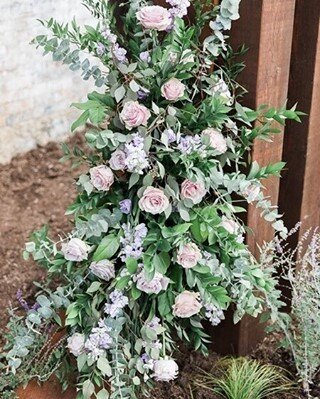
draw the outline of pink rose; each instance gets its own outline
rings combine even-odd
[[[80,262],[87,259],[88,257],[89,247],[85,242],[78,238],[71,238],[67,243],[63,243],[62,246],[62,252],[66,260],[71,261]]]
[[[210,140],[210,146],[215,149],[221,153],[225,153],[227,150],[227,143],[225,138],[222,133],[218,130],[213,128],[208,128],[202,132],[202,136],[208,136]]]
[[[171,26],[172,22],[171,15],[167,9],[163,7],[159,6],[145,6],[140,9],[136,14],[137,19],[141,22],[142,26],[147,29],[154,29],[160,31],[164,31]]]
[[[167,209],[169,205],[169,201],[168,199],[162,190],[150,186],[149,185],[144,192],[142,197],[139,201],[139,205],[140,209],[146,212],[148,212],[154,215],[159,214],[165,211],[166,207]]]
[[[150,280],[147,279],[143,270],[133,279],[136,283],[139,290],[144,292],[148,294],[159,294],[162,290],[166,290],[170,281],[170,279],[157,272],[155,273],[154,277]]]
[[[170,101],[176,101],[180,98],[183,97],[185,90],[185,85],[179,80],[175,78],[172,78],[164,84],[161,88],[161,93],[164,98]]]
[[[114,182],[114,176],[112,170],[108,167],[104,165],[99,165],[101,166],[94,167],[90,169],[90,180],[92,185],[97,189],[103,191],[109,191],[110,188]]]
[[[201,294],[197,293],[188,291],[184,291],[176,297],[175,302],[173,306],[173,314],[178,317],[183,318],[188,318],[196,314],[201,310],[202,306],[199,300]]]
[[[111,169],[116,170],[124,170],[126,167],[125,158],[126,160],[126,155],[124,151],[120,150],[116,150],[111,156],[109,162]]]
[[[132,130],[132,128],[137,127],[141,125],[147,125],[147,122],[151,115],[149,110],[145,106],[141,105],[138,101],[129,101],[124,104],[122,112],[120,114],[120,119],[125,125],[128,130]]]
[[[202,182],[194,182],[187,179],[181,184],[181,197],[183,200],[187,200],[185,199],[192,200],[193,204],[197,204],[201,202],[203,198],[206,194],[206,190]]]
[[[231,219],[226,218],[228,217],[223,216],[220,225],[226,229],[230,234],[234,234],[234,235],[238,234],[239,231],[241,227],[240,226],[238,223]]]
[[[189,269],[195,267],[200,260],[202,259],[202,255],[200,250],[195,243],[189,243],[184,245],[178,250],[177,257],[177,263],[181,265],[184,268]]]

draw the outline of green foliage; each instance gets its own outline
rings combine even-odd
[[[223,0],[220,7],[209,1],[194,0],[193,4],[197,18],[196,22],[176,17],[167,32],[144,28],[136,13],[149,2],[132,0],[122,4],[100,0],[84,0],[84,4],[97,21],[96,26],[79,27],[74,19],[70,24],[61,24],[52,19],[41,23],[51,34],[38,36],[33,42],[59,61],[80,72],[85,80],[92,76],[101,92],[92,91],[83,103],[72,104],[80,113],[71,130],[90,125],[85,134],[88,150],[63,146],[64,160],[73,160],[73,167],[82,164],[87,169],[76,181],[78,192],[75,202],[68,207],[66,214],[71,215],[74,228],[67,236],[61,234],[57,242],[50,239],[46,228],[35,233],[25,249],[24,258],[32,257],[48,270],[48,278],[36,298],[37,305],[11,326],[13,333],[6,351],[7,370],[20,376],[33,353],[39,354],[37,335],[44,336],[47,326],[65,327],[67,342],[54,352],[56,363],[38,361],[47,372],[40,374],[40,380],[54,373],[67,385],[66,375],[72,370],[77,372],[78,399],[85,399],[94,394],[100,399],[108,396],[104,387],[111,386],[110,398],[135,398],[139,393],[146,394],[154,379],[175,379],[178,367],[168,356],[175,348],[174,334],[206,355],[209,340],[202,323],[207,318],[214,325],[219,324],[230,305],[235,309],[234,321],[238,322],[246,313],[256,317],[263,311],[267,298],[278,299],[273,267],[261,268],[243,241],[247,228],[239,216],[245,213],[249,202],[261,209],[261,214],[282,237],[287,233],[276,208],[264,194],[263,179],[280,174],[284,164],[259,165],[251,160],[250,152],[256,139],[272,141],[273,135],[279,133],[274,124],[283,125],[286,119],[299,120],[300,113],[293,108],[269,109],[263,106],[253,111],[242,104],[244,89],[235,80],[244,65],[235,58],[245,53],[242,47],[235,53],[226,42],[224,32],[238,16],[239,0]],[[214,32],[202,42],[202,32],[208,23]],[[122,21],[116,19],[115,7],[123,7]],[[51,292],[50,281],[58,279],[60,287]],[[76,362],[66,356],[65,345]]]
[[[258,361],[245,358],[233,358],[222,360],[219,365],[221,376],[217,377],[209,373],[205,372],[200,376],[198,381],[195,381],[195,385],[200,386],[216,393],[219,397],[227,399],[259,399],[268,398],[273,395],[277,395],[292,390],[293,385],[284,374],[282,370],[274,366],[260,364]]]

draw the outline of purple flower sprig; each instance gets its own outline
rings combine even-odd
[[[142,246],[144,238],[147,236],[148,231],[146,226],[142,223],[133,228],[128,224],[123,224],[122,227],[125,236],[120,238],[120,241],[122,248],[120,253],[122,262],[126,262],[124,261],[129,258],[139,259],[143,252],[143,246]]]
[[[129,199],[125,199],[119,202],[120,211],[125,214],[127,214],[127,215],[131,213],[132,205],[132,201]]]

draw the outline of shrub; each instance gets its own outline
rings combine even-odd
[[[217,394],[222,398],[229,399],[261,399],[270,397],[272,395],[280,394],[292,389],[293,385],[290,381],[284,374],[282,370],[274,366],[261,364],[258,361],[245,358],[222,359],[219,365],[219,369],[222,375],[220,377],[216,377],[209,373],[204,373],[195,384],[204,388],[212,391]]]
[[[203,329],[202,320],[209,319],[213,325],[219,324],[230,305],[236,304],[235,323],[246,313],[256,317],[265,305],[261,293],[274,290],[274,282],[268,270],[261,269],[244,243],[245,226],[239,217],[248,203],[254,202],[278,233],[285,237],[286,230],[276,209],[264,195],[261,180],[279,174],[284,164],[257,165],[248,155],[256,139],[271,140],[275,130],[274,121],[284,125],[286,118],[299,120],[299,112],[282,108],[278,110],[261,106],[255,111],[241,104],[243,90],[235,80],[244,65],[233,62],[237,53],[228,45],[224,31],[230,29],[231,21],[238,18],[239,0],[223,0],[220,8],[209,1],[179,2],[167,0],[167,9],[142,0],[130,0],[119,6],[119,2],[84,0],[85,5],[97,20],[97,25],[80,28],[75,21],[66,26],[52,19],[42,22],[53,34],[37,36],[34,43],[74,70],[80,70],[84,79],[93,78],[100,91],[89,93],[87,102],[74,104],[82,113],[72,126],[72,130],[89,122],[91,127],[84,136],[91,151],[73,150],[64,145],[65,159],[86,163],[88,172],[77,179],[79,196],[66,212],[74,216],[74,230],[57,242],[50,240],[44,228],[26,245],[25,257],[31,256],[48,269],[49,278],[59,277],[62,285],[53,292],[47,289],[36,298],[37,306],[27,310],[26,317],[20,322],[28,328],[22,349],[15,340],[7,356],[10,371],[19,372],[20,362],[27,362],[36,336],[46,334],[52,325],[63,325],[61,314],[66,313],[65,325],[68,338],[66,362],[78,377],[79,399],[88,399],[99,388],[99,399],[110,397],[134,398],[139,389],[145,390],[154,381],[170,381],[178,376],[178,366],[171,357],[175,346],[173,338],[175,334],[206,354],[209,338]],[[209,24],[213,30],[203,42],[200,35]],[[195,18],[183,18],[189,10],[193,9]],[[87,52],[97,59],[96,66],[86,56]],[[120,7],[123,12],[122,21],[115,11]]]
[[[310,396],[310,387],[316,374],[319,370],[320,364],[320,273],[320,234],[317,230],[312,234],[310,230],[303,236],[296,249],[292,250],[287,248],[282,241],[276,240],[266,245],[263,249],[262,256],[263,264],[270,264],[271,261],[277,270],[283,270],[283,278],[288,284],[291,296],[291,312],[288,314],[282,311],[278,304],[268,298],[270,306],[273,310],[275,316],[273,320],[272,330],[279,330],[284,336],[284,340],[280,343],[292,354],[297,371],[306,393]],[[278,306],[279,310],[276,315],[274,311]]]

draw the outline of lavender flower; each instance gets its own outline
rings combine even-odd
[[[112,347],[113,341],[112,337],[110,335],[111,328],[106,326],[104,319],[100,319],[98,323],[98,327],[93,328],[85,344],[85,349],[89,354],[92,359],[97,360],[100,356],[104,355],[106,350]]]
[[[221,309],[216,306],[212,304],[205,304],[204,306],[206,310],[205,315],[213,326],[216,326],[221,323],[221,321],[225,319],[224,313],[223,313],[222,309]]]
[[[151,61],[151,57],[149,51],[143,51],[145,52],[141,52],[139,56],[140,60],[144,62],[149,63]]]
[[[143,241],[146,236],[148,231],[145,224],[140,224],[133,228],[128,224],[122,224],[122,228],[124,232],[124,237],[121,237],[120,240],[122,247],[120,254],[123,262],[128,258],[132,258],[136,259],[140,258],[143,252],[143,246],[142,248]]]
[[[176,141],[177,140],[177,136],[175,132],[174,132],[172,128],[171,130],[170,128],[164,131],[164,134],[165,132],[168,138],[168,143],[170,144]]]
[[[98,42],[97,45],[97,50],[96,48],[97,53],[99,56],[103,56],[105,54],[106,48],[104,44],[100,42]]]
[[[111,32],[109,25],[107,25],[103,31],[101,33],[102,36],[109,42],[112,52],[113,55],[118,62],[123,63],[127,62],[127,50],[121,47],[120,46],[117,42],[117,36]],[[102,43],[98,43],[97,53],[99,55],[103,55],[105,51],[105,47]],[[99,52],[102,52],[102,54],[99,54]],[[102,47],[103,45],[104,49]]]
[[[126,56],[127,52],[124,48],[120,47],[118,43],[115,43],[113,47],[113,54],[116,59],[121,63],[125,63],[127,61],[127,57]]]
[[[137,93],[138,99],[143,100],[145,100],[148,96],[150,92],[149,90],[142,88],[140,88]]]
[[[149,168],[149,162],[146,153],[144,149],[144,139],[138,134],[133,134],[131,142],[125,144],[125,150],[126,156],[125,163],[127,168],[129,172],[134,173],[142,174],[144,169]]]
[[[16,294],[16,298],[18,301],[20,305],[24,310],[28,312],[30,309],[27,303],[22,297],[22,290],[20,289],[19,288]]]
[[[160,319],[157,317],[153,317],[153,319],[147,323],[146,322],[146,326],[152,329],[153,329],[157,330],[156,329],[161,326]]]
[[[117,36],[111,32],[110,28],[108,27],[106,27],[101,33],[103,37],[111,43],[114,44],[117,42]]]
[[[142,362],[144,363],[143,368],[147,370],[153,370],[154,366],[155,360],[154,360],[149,356],[145,353],[143,354],[142,354],[140,358],[141,358]]]
[[[120,211],[125,214],[130,214],[132,206],[132,201],[129,199],[125,199],[119,202],[120,207]]]
[[[167,0],[165,1],[173,7],[169,10],[169,11],[172,17],[175,18],[177,17],[182,18],[186,15],[187,15],[189,6],[190,6],[190,1],[188,0]]]
[[[124,296],[122,292],[118,290],[114,290],[109,296],[111,303],[107,303],[104,308],[104,312],[110,316],[110,317],[115,318],[120,314],[122,309],[126,306],[127,306],[129,302],[128,297]]]
[[[181,137],[178,147],[178,148],[182,153],[189,154],[192,152],[194,152],[200,149],[201,143],[201,139],[199,135],[194,135],[196,136],[189,136]]]

